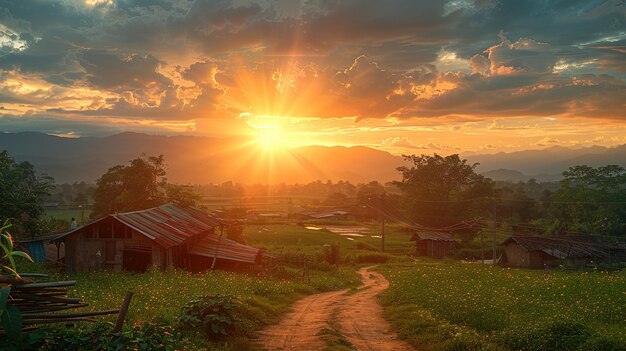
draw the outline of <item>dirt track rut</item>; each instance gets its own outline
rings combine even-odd
[[[312,295],[297,301],[292,307],[292,311],[283,318],[280,323],[266,328],[261,332],[258,340],[259,344],[269,351],[292,350],[304,351],[323,350],[326,345],[320,333],[321,329],[334,327],[356,350],[379,351],[415,351],[409,344],[399,339],[382,317],[382,309],[375,299],[376,295],[387,288],[390,283],[379,273],[370,271],[368,267],[359,270],[363,284],[354,294],[347,295],[345,290],[331,292]]]

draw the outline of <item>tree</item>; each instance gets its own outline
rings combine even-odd
[[[175,202],[183,206],[196,206],[198,201],[200,200],[200,195],[194,192],[192,186],[171,184],[166,184],[165,189],[166,198],[167,202]]]
[[[433,156],[423,155],[403,155],[406,160],[412,163],[411,167],[402,166],[397,169],[403,176],[402,181],[394,181],[395,185],[401,190],[408,205],[410,219],[422,225],[441,227],[453,224],[484,213],[490,202],[473,199],[492,195],[493,182],[476,173],[475,169],[478,164],[468,164],[466,160],[461,160],[457,154],[443,157],[435,153]]]
[[[33,237],[45,231],[46,227],[41,218],[45,212],[43,206],[44,199],[48,196],[50,191],[54,186],[54,179],[46,175],[36,176],[33,165],[27,162],[23,162],[17,163],[5,150],[0,153],[0,216],[3,220],[10,219],[13,224],[13,233],[17,236],[23,236],[27,234]]]
[[[343,193],[339,192],[335,192],[330,194],[329,194],[324,201],[324,204],[330,206],[344,206],[348,205],[348,200],[347,196]]]
[[[560,188],[553,193],[550,199],[550,209],[555,221],[551,231],[555,233],[560,233],[573,231],[589,233],[620,234],[626,221],[626,207],[622,204],[626,203],[626,170],[620,166],[609,165],[603,167],[595,168],[587,166],[579,166],[571,167],[563,173],[564,178],[560,183]]]
[[[189,187],[168,184],[166,177],[166,168],[163,155],[157,156],[142,156],[130,161],[128,166],[118,165],[111,168],[96,181],[97,186],[93,196],[94,200],[94,206],[91,216],[96,219],[112,213],[139,210],[161,205],[170,201],[174,201],[186,206],[194,205],[198,198]]]

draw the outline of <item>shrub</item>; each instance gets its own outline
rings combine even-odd
[[[236,301],[231,297],[219,295],[208,295],[206,296],[194,299],[186,303],[182,308],[182,312],[179,318],[180,325],[182,329],[191,331],[195,333],[202,331],[205,335],[211,339],[218,339],[233,334],[236,328],[235,321],[235,311]]]
[[[2,350],[45,351],[55,351],[59,350],[76,351],[97,351],[140,350],[171,351],[184,348],[175,330],[171,327],[153,323],[146,323],[141,326],[137,326],[121,333],[112,333],[110,325],[99,324],[83,329],[51,328],[40,328],[30,332],[19,339],[10,341],[0,340],[7,348]]]
[[[355,263],[386,263],[389,261],[389,257],[387,254],[377,253],[356,253],[349,256],[348,261]]]
[[[370,244],[362,242],[357,242],[355,246],[355,248],[361,250],[374,251],[378,251],[379,249]]]

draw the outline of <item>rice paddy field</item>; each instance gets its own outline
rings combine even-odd
[[[449,261],[420,260],[412,263],[388,265],[377,268],[390,282],[390,288],[379,297],[387,318],[400,334],[420,350],[606,350],[626,350],[626,272],[585,272],[537,271],[501,268]]]

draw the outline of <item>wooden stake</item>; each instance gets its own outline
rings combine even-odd
[[[127,290],[123,303],[120,309],[116,323],[113,330],[114,333],[121,332],[125,319],[126,315],[128,311],[129,307],[133,294],[132,290]]]

